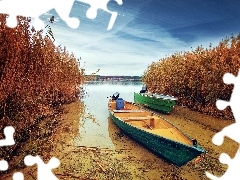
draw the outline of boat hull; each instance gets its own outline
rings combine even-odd
[[[123,121],[117,117],[115,117],[113,112],[109,110],[109,114],[114,123],[128,135],[132,138],[157,155],[166,161],[170,163],[172,163],[178,166],[181,166],[185,164],[201,154],[206,152],[198,145],[194,146],[190,146],[176,142],[172,140],[156,135],[135,127]]]
[[[170,98],[157,98],[153,96],[149,96],[139,93],[134,92],[134,102],[138,104],[145,105],[150,108],[167,114],[171,112],[173,108],[176,103],[176,101]]]

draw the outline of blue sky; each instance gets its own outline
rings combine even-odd
[[[119,6],[113,1],[110,2],[108,8],[113,11],[117,11],[119,14],[112,29],[107,31],[108,23],[110,19],[110,14],[102,10],[98,10],[98,16],[93,20],[87,18],[86,13],[90,5],[75,1],[70,15],[79,18],[80,22],[80,26],[76,29],[69,28],[64,21],[59,18],[55,11],[51,11],[42,16],[45,20],[55,14],[55,22],[51,25],[57,44],[64,46],[77,57],[81,57],[81,66],[85,68],[88,75],[100,69],[97,74],[102,75],[142,75],[147,66],[156,61],[172,54],[175,52],[186,51],[193,49],[201,45],[207,49],[211,43],[215,46],[223,39],[232,35],[237,36],[240,31],[240,0],[148,0],[144,1],[136,0],[123,0],[123,4]]]

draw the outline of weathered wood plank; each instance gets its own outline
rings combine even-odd
[[[127,121],[137,121],[148,120],[154,117],[150,116],[146,116],[142,117],[140,116],[138,117],[127,117],[122,120]]]
[[[133,112],[147,112],[143,110],[114,110],[112,111],[117,113],[118,112],[122,113],[122,112],[126,113],[125,112],[127,113],[130,112],[128,113]]]

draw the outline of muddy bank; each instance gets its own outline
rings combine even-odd
[[[221,152],[226,152],[233,158],[239,145],[226,137],[223,145],[219,147],[214,145],[211,140],[213,135],[218,132],[227,125],[232,123],[232,121],[216,119],[209,116],[190,111],[182,107],[176,107],[170,115],[162,115],[190,136],[197,139],[199,143],[207,152],[205,158],[200,162],[194,164],[194,160],[181,167],[177,167],[166,162],[156,156],[131,139],[118,129],[118,127],[108,118],[108,128],[109,136],[114,144],[114,148],[103,148],[80,146],[74,141],[80,136],[79,127],[83,122],[78,121],[85,113],[83,104],[79,102],[75,102],[68,105],[64,106],[64,114],[51,119],[42,124],[45,128],[44,132],[36,132],[19,150],[10,167],[10,171],[1,176],[0,179],[12,179],[13,172],[22,172],[27,180],[36,179],[36,172],[37,166],[28,167],[24,167],[23,160],[24,156],[28,154],[36,155],[40,155],[45,162],[49,161],[52,156],[56,157],[60,160],[61,165],[53,171],[59,179],[73,180],[78,179],[94,179],[98,180],[105,179],[128,180],[132,179],[141,180],[177,179],[198,180],[208,179],[205,175],[205,171],[221,176],[225,172],[227,167],[219,163],[218,159]],[[47,136],[48,131],[54,132]],[[40,135],[36,137],[36,133]]]

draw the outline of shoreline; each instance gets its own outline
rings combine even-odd
[[[54,119],[49,119],[41,125],[46,127],[45,132],[40,132],[39,137],[48,131],[48,124],[53,121],[57,122],[52,134],[44,139],[30,138],[19,150],[19,156],[14,157],[15,163],[19,162],[19,167],[11,171],[7,174],[0,175],[0,177],[8,180],[12,179],[13,172],[22,172],[26,179],[32,180],[36,175],[36,165],[32,167],[24,167],[21,154],[32,154],[34,147],[38,147],[38,153],[46,164],[53,156],[58,158],[61,163],[59,167],[53,170],[57,178],[62,179],[110,179],[149,179],[153,180],[162,179],[193,179],[197,180],[208,179],[205,174],[205,170],[220,177],[226,171],[227,166],[219,163],[218,159],[221,153],[225,152],[229,154],[231,158],[234,157],[239,145],[226,137],[223,146],[215,146],[211,140],[213,135],[218,132],[224,127],[232,123],[232,121],[214,118],[204,114],[201,114],[179,106],[174,107],[173,111],[168,115],[160,114],[174,124],[185,133],[192,137],[197,139],[199,143],[207,152],[204,159],[200,162],[196,164],[192,161],[181,167],[177,167],[164,161],[128,137],[108,118],[108,126],[109,136],[114,144],[115,148],[104,148],[80,146],[76,146],[74,141],[79,135],[79,118],[84,114],[84,107],[82,103],[78,102],[74,102],[63,106],[65,112]]]

